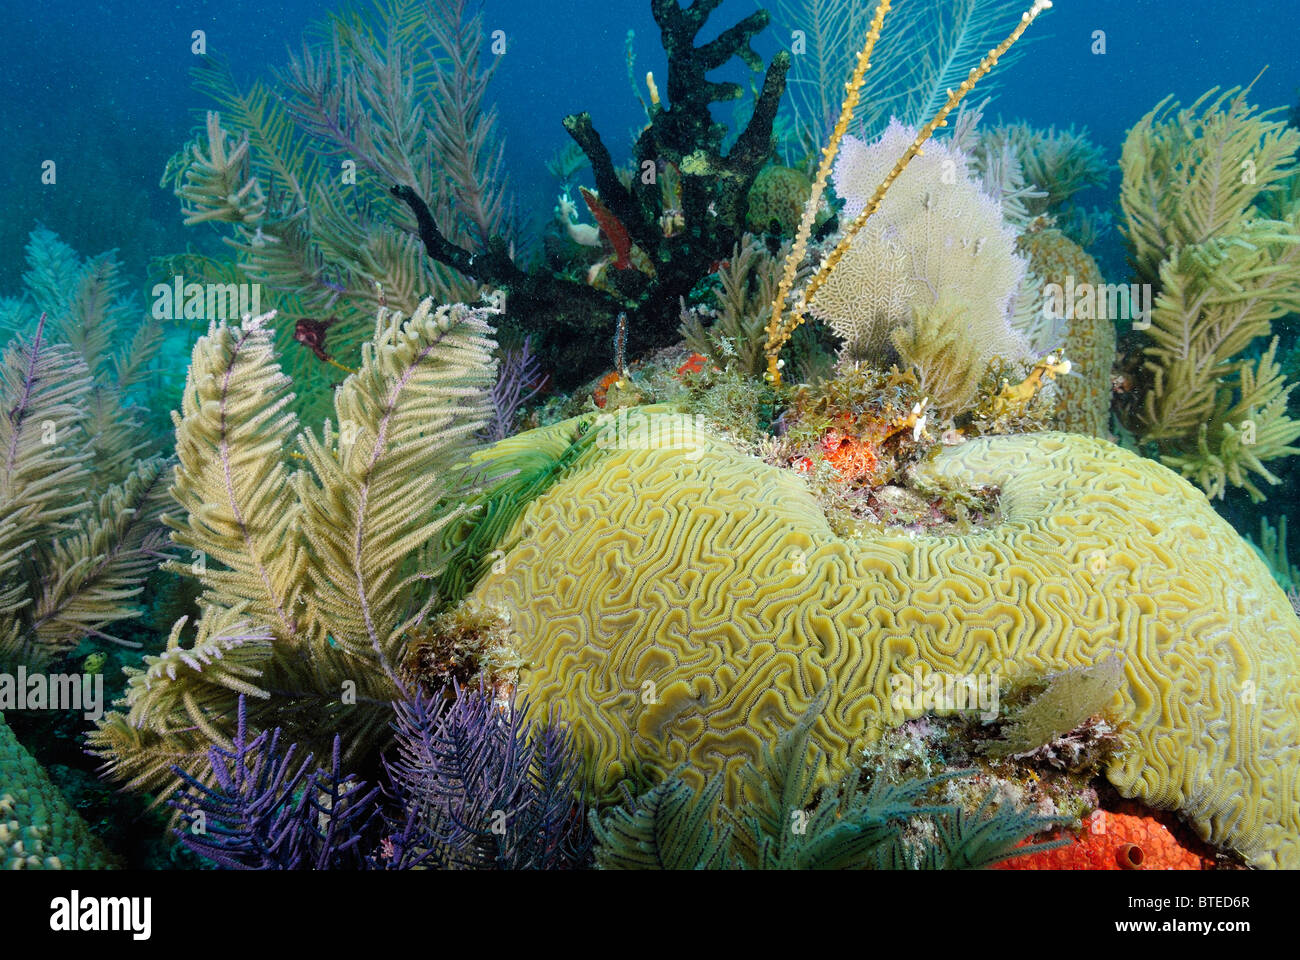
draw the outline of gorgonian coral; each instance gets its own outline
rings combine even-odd
[[[886,352],[893,331],[912,327],[915,310],[934,310],[940,303],[961,304],[961,329],[971,348],[967,362],[984,366],[995,354],[1016,360],[1028,354],[1027,346],[1010,324],[1011,310],[1027,265],[1015,250],[1016,233],[1003,222],[1000,204],[969,177],[966,155],[944,142],[934,142],[897,177],[873,218],[864,227],[810,304],[812,312],[826,321],[844,341],[849,358],[879,358]],[[916,136],[916,131],[895,122],[871,145],[846,136],[835,166],[834,182],[837,193],[846,200],[843,215],[851,219],[863,211],[873,192]]]
[[[390,785],[382,791],[342,772],[339,738],[335,738],[328,763],[318,763],[295,744],[286,745],[280,728],[253,734],[248,726],[245,698],[240,697],[235,734],[229,747],[211,747],[201,777],[175,768],[184,788],[169,802],[179,813],[175,834],[193,852],[227,869],[287,870],[304,869],[561,869],[584,865],[590,846],[581,798],[576,792],[580,762],[563,730],[526,721],[527,705],[497,701],[489,691],[458,687],[448,696],[430,697],[417,687],[394,704],[395,754],[385,763]]]

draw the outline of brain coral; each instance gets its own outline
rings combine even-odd
[[[1062,433],[986,438],[945,450],[926,470],[969,483],[1002,487],[1001,524],[962,536],[878,535],[853,542],[836,538],[802,481],[682,426],[671,413],[624,413],[545,493],[529,504],[501,544],[508,553],[475,588],[475,596],[509,611],[528,667],[521,686],[541,704],[559,703],[590,755],[593,782],[607,798],[625,775],[658,775],[689,762],[696,776],[725,770],[734,801],[738,767],[792,724],[823,686],[832,690],[814,736],[840,769],[851,760],[854,745],[923,712],[916,704],[891,704],[891,677],[913,673],[1038,675],[1120,654],[1126,677],[1114,708],[1126,721],[1122,750],[1107,772],[1122,794],[1183,812],[1203,836],[1264,865],[1299,866],[1300,622],[1258,558],[1193,487],[1165,468],[1101,440]]]
[[[103,869],[117,865],[112,856],[91,832],[84,820],[73,810],[36,760],[24,749],[0,715],[0,865],[5,869]]]
[[[1062,399],[1056,418],[1058,429],[1104,437],[1108,436],[1111,389],[1111,371],[1116,351],[1116,334],[1113,320],[1080,310],[1069,320],[1062,351],[1074,365],[1078,375],[1063,378],[1056,383]],[[1085,283],[1098,293],[1105,281],[1094,259],[1081,247],[1056,228],[1023,234],[1018,240],[1018,250],[1029,255],[1032,272],[1046,284],[1056,284],[1068,290],[1071,277],[1076,291]],[[1107,299],[1102,295],[1097,302],[1105,304]]]
[[[755,234],[762,234],[770,229],[772,221],[776,221],[783,236],[794,237],[813,186],[807,175],[800,171],[785,166],[773,165],[764,168],[758,175],[748,194],[747,202],[746,229]]]

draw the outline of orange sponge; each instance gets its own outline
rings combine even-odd
[[[1191,836],[1172,815],[1151,811],[1137,805],[1124,805],[1129,812],[1099,809],[1084,820],[1084,832],[1068,845],[1008,860],[996,865],[995,869],[1026,870],[1107,870],[1130,869],[1163,870],[1197,870],[1211,868],[1215,863],[1210,849]]]

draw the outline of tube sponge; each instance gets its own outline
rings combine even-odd
[[[1193,487],[1165,468],[1099,439],[1058,433],[980,439],[944,451],[921,472],[971,485],[994,485],[1002,489],[1000,524],[959,536],[914,536],[883,532],[852,541],[835,537],[807,487],[793,473],[765,465],[714,439],[672,428],[672,413],[633,413],[617,431],[592,443],[559,481],[527,507],[500,545],[507,553],[474,590],[478,599],[507,610],[528,666],[520,684],[536,704],[559,706],[592,759],[592,786],[607,799],[628,776],[660,777],[685,765],[687,778],[725,773],[730,802],[740,799],[739,770],[829,686],[828,704],[813,733],[836,777],[855,761],[855,747],[924,711],[891,701],[891,678],[912,673],[1034,678],[1119,655],[1124,680],[1110,707],[1123,722],[1122,747],[1106,773],[1122,794],[1182,813],[1206,840],[1236,849],[1257,865],[1300,867],[1300,814],[1295,795],[1300,737],[1300,622],[1256,555]]]

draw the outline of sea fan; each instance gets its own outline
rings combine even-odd
[[[387,764],[388,773],[405,809],[404,819],[394,825],[393,846],[414,862],[427,862],[446,867],[478,869],[559,869],[581,865],[591,844],[586,834],[581,799],[577,799],[580,765],[568,734],[551,723],[536,731],[526,719],[528,703],[499,705],[488,691],[457,689],[454,700],[430,700],[421,691],[396,707],[396,759]]]
[[[176,766],[172,770],[189,788],[168,803],[181,814],[174,833],[193,852],[227,869],[279,870],[359,868],[363,863],[359,848],[377,814],[378,787],[367,790],[364,783],[340,773],[340,740],[336,736],[330,767],[312,768],[312,754],[299,761],[297,744],[282,749],[279,728],[248,738],[245,697],[239,699],[237,730],[231,749],[213,746],[208,756],[213,782],[211,786]]]
[[[520,409],[545,387],[550,377],[540,377],[540,361],[531,346],[531,338],[526,337],[518,349],[503,351],[495,383],[491,391],[493,410],[483,434],[484,439],[494,442],[506,439],[513,432]]]

